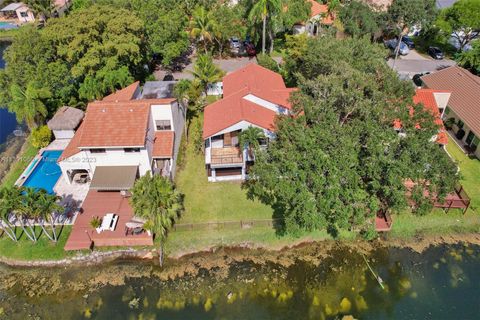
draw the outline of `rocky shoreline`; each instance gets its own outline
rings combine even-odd
[[[228,263],[241,261],[246,259],[259,262],[267,261],[289,265],[298,259],[312,262],[327,256],[329,251],[339,247],[343,247],[367,254],[371,251],[380,247],[404,249],[409,249],[418,253],[422,253],[431,246],[450,245],[462,243],[474,245],[480,245],[480,233],[472,234],[458,234],[452,235],[419,237],[408,239],[391,239],[377,240],[368,242],[363,240],[341,241],[327,240],[323,241],[301,241],[285,247],[262,247],[249,243],[245,243],[232,247],[212,247],[197,251],[187,252],[166,256],[165,266],[182,265],[184,260],[190,260],[190,264],[208,269],[219,267]],[[36,260],[32,261],[18,260],[0,257],[0,264],[12,267],[55,267],[78,266],[92,266],[104,264],[120,259],[154,260],[158,257],[157,248],[145,249],[136,249],[130,248],[122,250],[102,251],[95,251],[89,254],[80,254],[74,257],[57,260]],[[190,267],[186,266],[182,272],[187,271]],[[221,252],[228,252],[228,255],[222,255]]]

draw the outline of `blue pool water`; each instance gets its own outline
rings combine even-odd
[[[5,22],[0,22],[0,29],[15,29],[19,27],[15,24],[16,23]]]
[[[37,165],[32,172],[23,185],[24,187],[42,188],[51,194],[53,194],[53,188],[61,175],[61,170],[57,163],[57,160],[60,156],[62,152],[61,150],[50,150],[42,152],[42,157]]]

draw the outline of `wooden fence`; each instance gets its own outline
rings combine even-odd
[[[282,219],[255,219],[253,220],[225,221],[219,221],[199,223],[187,223],[177,224],[173,226],[173,231],[186,231],[203,230],[238,229],[247,229],[257,227],[274,227],[279,225],[282,223]]]

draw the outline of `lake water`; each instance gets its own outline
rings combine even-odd
[[[367,267],[362,255],[355,250],[338,246],[326,255],[313,247],[308,258],[301,255],[288,261],[282,253],[272,262],[265,262],[262,255],[237,261],[230,259],[234,252],[222,251],[217,253],[227,264],[208,268],[203,265],[210,260],[208,254],[175,262],[169,261],[163,270],[151,262],[124,261],[98,267],[71,267],[55,269],[20,269],[0,268],[0,318],[11,319],[37,318],[43,319],[270,319],[340,319],[347,314],[359,319],[480,319],[480,246],[453,245],[432,247],[421,254],[405,249],[379,248],[367,256],[372,268],[382,278],[385,289],[382,289]]]
[[[14,114],[8,112],[6,109],[0,108],[0,144],[4,143],[9,134],[11,134],[16,127],[17,123]],[[4,50],[8,47],[8,42],[0,42],[0,68],[3,69],[5,65],[5,61],[3,59],[3,54]]]

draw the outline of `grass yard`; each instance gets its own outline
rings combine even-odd
[[[27,166],[35,156],[39,150],[31,145],[30,141],[27,137],[25,144],[22,148],[22,153],[17,157],[17,161],[10,167],[9,172],[5,176],[1,182],[0,186],[13,186],[15,182],[20,176]]]
[[[271,219],[273,212],[271,208],[257,201],[247,199],[246,191],[241,189],[241,182],[220,182],[212,183],[207,181],[204,158],[203,154],[194,153],[193,146],[188,145],[185,152],[185,166],[177,173],[176,180],[176,184],[178,188],[185,196],[185,211],[178,223],[193,223],[223,221],[235,221],[251,219]],[[191,136],[189,140],[193,140]]]
[[[280,249],[287,246],[291,246],[306,241],[324,240],[333,239],[325,230],[310,232],[306,232],[298,237],[287,235],[280,237],[276,235],[275,230],[271,227],[264,226],[247,229],[222,229],[202,231],[182,231],[172,232],[169,236],[165,247],[167,255],[176,256],[197,251],[206,250],[213,247],[226,246],[232,246],[244,244],[252,245],[252,247],[261,247],[273,249]],[[355,239],[356,234],[342,231],[340,234],[340,239],[347,240]]]
[[[5,235],[0,235],[0,257],[4,257],[10,259],[23,260],[27,261],[36,260],[60,260],[75,254],[75,253],[64,251],[64,246],[71,232],[71,226],[65,226],[59,236],[59,240],[56,244],[49,240],[47,236],[43,235],[38,239],[37,243],[34,243],[28,239],[25,235],[20,236],[20,240],[16,243]],[[18,235],[21,235],[21,230],[17,230]],[[36,228],[40,231],[40,226]]]
[[[418,234],[429,235],[445,235],[463,233],[474,233],[480,231],[480,217],[474,210],[469,210],[465,215],[459,210],[452,209],[447,213],[440,209],[435,209],[430,213],[423,216],[415,216],[410,213],[404,213],[393,217],[394,223],[389,235],[398,238],[411,238]]]
[[[467,193],[471,199],[471,204],[470,209],[474,210],[478,213],[480,213],[480,160],[474,158],[470,158],[457,146],[453,140],[449,136],[449,142],[446,147],[448,152],[456,161],[460,169],[461,179],[461,183]]]

